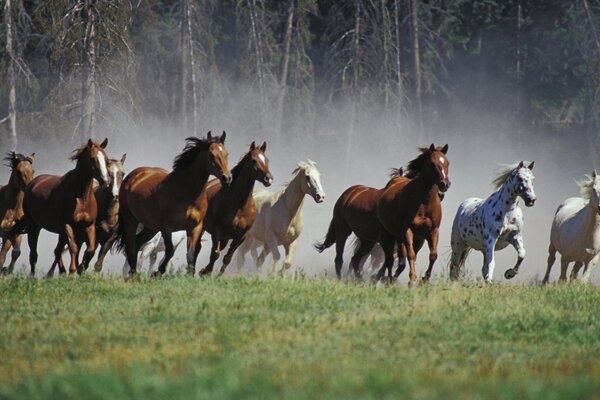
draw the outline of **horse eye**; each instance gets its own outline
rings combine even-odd
[[[524,189],[524,186],[525,185],[521,184],[518,186],[518,189],[521,193]]]

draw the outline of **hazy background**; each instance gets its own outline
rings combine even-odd
[[[449,144],[451,187],[443,203],[444,212],[435,275],[447,276],[450,229],[457,205],[467,197],[491,195],[491,182],[500,165],[525,160],[535,161],[535,187],[538,200],[533,208],[524,209],[526,258],[516,280],[530,281],[540,279],[545,269],[550,225],[557,204],[579,192],[575,182],[597,165],[600,133],[600,1],[586,0],[569,3],[556,0],[448,0],[358,0],[341,2],[330,0],[169,0],[84,2],[75,0],[37,1],[12,0],[10,14],[4,10],[0,31],[1,79],[0,117],[15,116],[14,130],[8,117],[0,125],[0,148],[36,154],[35,172],[61,174],[74,166],[67,159],[72,149],[91,136],[99,140],[109,137],[108,154],[116,158],[127,152],[126,171],[142,165],[170,167],[173,158],[183,149],[185,136],[226,132],[231,166],[235,165],[253,140],[267,142],[275,189],[289,180],[297,162],[309,158],[317,162],[327,198],[321,205],[307,197],[304,205],[305,227],[297,249],[293,271],[300,269],[311,274],[333,276],[333,248],[319,255],[311,245],[325,234],[336,199],[346,187],[358,183],[380,188],[386,183],[390,167],[399,167],[417,155],[417,146]],[[504,281],[502,274],[517,261],[512,248],[497,253],[495,280]],[[55,240],[54,235],[41,235],[39,271],[46,272]],[[467,264],[468,275],[480,278],[481,254],[472,252]],[[104,264],[108,272],[120,272],[124,257],[114,254]],[[205,266],[210,242],[205,242],[196,269]],[[418,256],[419,276],[427,264],[426,248]],[[180,246],[173,263],[183,265],[185,251]],[[25,245],[19,268],[24,271],[28,253]],[[6,182],[10,170],[1,169],[0,178]],[[13,103],[8,95],[12,86],[16,95]],[[351,259],[350,244],[344,260]]]

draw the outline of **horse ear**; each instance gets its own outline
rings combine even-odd
[[[93,142],[91,138],[89,140],[88,138],[87,146],[91,147],[93,144]]]
[[[431,153],[435,151],[435,148],[434,143],[432,143],[429,148],[429,152]]]
[[[122,165],[123,163],[124,165],[127,155],[127,153],[124,153],[120,161]]]
[[[227,132],[223,131],[221,137],[219,139],[220,142],[223,143],[225,142],[226,137],[226,133]]]
[[[597,177],[597,173],[596,169],[594,169],[592,174],[592,178],[595,179]]]
[[[532,170],[534,166],[534,162],[532,162],[528,165],[528,169]]]
[[[105,138],[105,139],[100,145],[101,148],[105,149],[108,143],[108,138]]]
[[[524,162],[522,161],[521,161],[518,166],[518,168],[522,168],[524,166]]]
[[[29,157],[28,155],[28,160],[32,163],[34,161],[35,157],[35,152],[33,152]]]
[[[446,144],[442,149],[442,153],[445,154],[447,153],[449,145],[448,147],[448,144]]]
[[[207,141],[210,141],[208,142],[212,141],[212,135],[211,131],[208,131],[207,136]]]
[[[265,140],[261,146],[260,145],[260,150],[264,153],[265,153],[267,148],[267,144]]]
[[[255,141],[253,141],[250,146],[250,151],[256,150],[254,149],[256,148]]]

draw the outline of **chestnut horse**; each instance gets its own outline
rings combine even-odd
[[[96,231],[95,227],[97,212],[97,204],[94,195],[94,178],[104,185],[108,182],[108,177],[105,148],[108,142],[107,138],[99,145],[90,139],[87,143],[74,151],[70,159],[76,162],[76,167],[62,176],[48,175],[41,175],[33,179],[30,184],[26,187],[24,197],[24,209],[25,213],[24,222],[30,249],[30,261],[31,275],[34,275],[38,257],[37,246],[40,230],[45,229],[51,232],[59,234],[59,242],[68,243],[71,258],[70,273],[81,272],[86,269],[95,252],[96,242]],[[85,240],[87,247],[81,265],[77,266],[80,249],[78,244]]]
[[[2,247],[0,253],[0,269],[1,273],[12,273],[16,261],[20,255],[20,244],[23,236],[19,233],[10,232],[23,217],[23,200],[25,187],[30,183],[33,178],[34,173],[33,164],[35,153],[32,153],[29,157],[13,152],[8,153],[5,159],[11,169],[11,174],[7,185],[0,186],[0,234],[2,238]],[[11,247],[13,247],[11,261],[8,268],[4,268],[4,264],[7,254]]]
[[[231,241],[228,251],[224,258],[222,267],[219,272],[219,276],[223,274],[231,261],[233,254],[246,238],[246,234],[253,224],[257,213],[253,193],[255,181],[261,182],[266,188],[272,184],[273,179],[269,169],[269,161],[265,155],[266,147],[266,141],[259,147],[252,142],[250,149],[237,165],[232,170],[233,179],[230,187],[225,187],[217,180],[213,180],[207,184],[206,191],[209,202],[208,209],[204,222],[204,230],[210,233],[212,237],[212,246],[210,258],[208,265],[200,271],[200,275],[206,275],[211,273],[220,253],[227,245]]]
[[[94,187],[94,194],[97,204],[96,231],[97,243],[100,247],[98,258],[94,266],[94,271],[99,272],[102,270],[103,262],[106,255],[115,241],[118,227],[118,212],[119,208],[118,197],[118,192],[124,176],[123,167],[126,157],[125,153],[120,160],[114,159],[108,159],[107,166],[109,180],[107,185],[100,185],[95,182]],[[61,274],[66,272],[62,259],[62,254],[67,243],[65,238],[60,238],[54,251],[55,258],[53,263],[47,274],[47,278],[53,276],[57,264]],[[77,245],[81,247],[81,239],[79,238]]]
[[[373,248],[376,243],[381,243],[386,257],[384,264],[388,271],[391,278],[391,263],[393,263],[393,253],[396,242],[393,235],[387,232],[380,220],[380,200],[385,194],[389,200],[391,195],[406,187],[411,186],[411,192],[417,187],[413,181],[420,186],[424,176],[431,175],[426,158],[439,157],[436,161],[443,170],[445,178],[444,183],[439,185],[439,190],[445,192],[450,184],[447,178],[447,170],[448,164],[445,156],[448,146],[435,148],[433,144],[428,148],[421,149],[422,154],[408,164],[407,177],[393,174],[391,179],[383,189],[377,189],[360,185],[356,185],[349,188],[341,195],[334,207],[334,215],[324,241],[314,246],[321,252],[335,243],[336,247],[335,269],[338,280],[341,276],[341,271],[343,263],[343,252],[346,240],[352,232],[357,236],[359,243],[351,260],[351,266],[357,279],[362,279],[360,267],[360,262]],[[426,222],[418,220],[414,214],[407,224],[408,228],[414,223]],[[435,195],[429,201],[437,202],[439,207],[440,197],[436,188]],[[407,212],[396,206],[394,218]],[[402,242],[398,242],[398,257],[402,261]],[[415,213],[424,209],[420,208],[415,211],[410,210],[408,214]],[[437,245],[437,229],[435,239],[434,250]],[[391,252],[388,244],[383,241],[391,241]],[[381,204],[385,207],[389,207],[388,202]],[[444,158],[444,163],[440,162],[440,157]],[[382,276],[381,271],[377,276]]]
[[[411,179],[400,177],[391,181],[384,189],[377,203],[377,217],[383,229],[383,234],[380,242],[386,259],[377,276],[382,277],[386,268],[390,277],[394,258],[394,249],[397,243],[398,252],[404,252],[409,264],[410,270],[409,277],[411,286],[416,282],[416,273],[415,266],[416,254],[426,239],[429,246],[429,266],[423,278],[426,282],[430,278],[433,266],[437,258],[437,248],[439,233],[439,227],[442,215],[440,193],[445,193],[450,187],[448,172],[449,162],[446,156],[448,145],[436,148],[433,144],[428,148],[420,148],[421,155],[409,162],[406,175],[415,177]],[[403,259],[400,253],[398,258]]]
[[[203,220],[207,211],[208,203],[205,187],[210,174],[214,175],[226,185],[231,183],[232,177],[227,164],[228,152],[224,145],[226,133],[213,138],[209,132],[206,139],[188,137],[184,150],[174,160],[172,173],[158,167],[139,167],[127,175],[119,191],[119,212],[118,247],[125,250],[128,263],[132,273],[136,273],[137,261],[137,254],[142,245],[153,237],[157,232],[161,232],[165,245],[165,255],[158,268],[158,274],[164,274],[169,261],[173,257],[174,251],[171,233],[180,230],[187,230],[187,253],[188,273],[193,274],[195,270],[195,264],[200,247],[200,238],[203,228]],[[136,235],[138,224],[143,225],[143,229]]]

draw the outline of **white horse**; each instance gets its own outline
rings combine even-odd
[[[139,251],[137,266],[141,270],[146,259],[150,259],[150,263],[148,269],[148,273],[151,274],[159,253],[165,251],[165,245],[160,232],[147,242],[143,244]],[[175,251],[180,244],[186,239],[186,231],[177,231],[172,233],[173,251]],[[123,266],[123,273],[126,278],[130,269],[126,260]]]
[[[294,170],[292,180],[280,190],[274,193],[264,190],[255,190],[254,196],[257,212],[256,218],[252,227],[247,234],[246,239],[237,252],[238,268],[243,266],[246,252],[250,251],[258,269],[262,266],[267,255],[272,252],[274,262],[273,272],[277,271],[277,265],[281,257],[278,246],[284,246],[285,256],[283,266],[285,270],[290,268],[298,237],[301,233],[303,225],[302,218],[302,205],[306,194],[310,195],[316,203],[322,203],[326,197],[321,184],[320,175],[315,162],[310,160],[306,162],[300,162]],[[257,249],[260,245],[264,245],[261,254],[257,255]]]
[[[503,249],[509,244],[513,246],[519,255],[515,267],[506,271],[504,275],[506,279],[511,279],[516,275],[525,255],[525,250],[521,233],[523,226],[523,214],[519,202],[519,196],[523,199],[526,206],[530,207],[534,205],[536,198],[533,186],[534,177],[532,170],[534,163],[525,166],[522,160],[518,165],[510,166],[499,175],[493,182],[497,190],[486,199],[470,198],[460,204],[453,222],[451,237],[452,254],[450,264],[450,280],[457,280],[463,273],[464,266],[468,253],[471,248],[484,252],[484,259],[482,274],[486,282],[491,283],[495,266],[494,251]]]
[[[554,217],[551,230],[547,271],[542,283],[548,283],[552,266],[555,261],[557,250],[561,255],[561,268],[560,281],[567,281],[567,269],[570,262],[575,262],[571,275],[571,280],[576,279],[580,268],[585,265],[582,281],[589,282],[592,269],[596,266],[600,255],[600,178],[594,169],[591,179],[588,175],[588,180],[579,183],[582,197],[569,198],[559,205]]]

